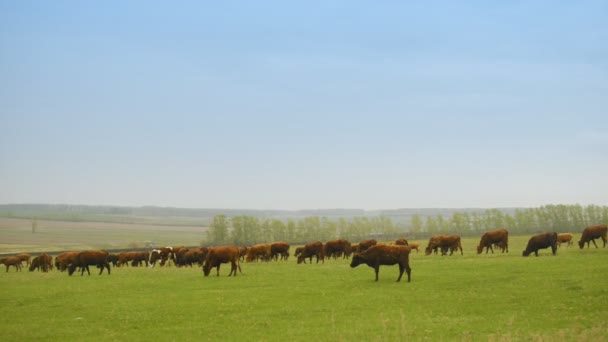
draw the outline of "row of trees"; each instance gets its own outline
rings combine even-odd
[[[301,243],[317,240],[324,241],[340,238],[357,241],[373,237],[382,240],[390,240],[399,237],[406,237],[410,239],[425,239],[434,234],[451,233],[466,236],[478,235],[488,230],[499,228],[505,228],[515,235],[548,231],[567,232],[580,232],[584,227],[600,223],[608,224],[608,207],[591,205],[584,207],[580,205],[548,205],[542,207],[516,210],[512,215],[497,209],[490,209],[478,212],[456,212],[450,217],[413,215],[409,223],[397,227],[389,217],[355,217],[349,220],[342,218],[333,221],[325,217],[308,217],[297,220],[292,219],[285,221],[276,218],[264,219],[243,215],[230,218],[224,215],[214,216],[203,244],[217,245],[221,244],[248,245],[276,241],[286,241],[292,243]]]

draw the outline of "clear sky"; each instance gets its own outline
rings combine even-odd
[[[48,203],[266,209],[465,207],[525,207],[552,204],[608,204],[608,3],[604,1],[198,1],[161,2],[143,1],[0,1],[0,203]]]

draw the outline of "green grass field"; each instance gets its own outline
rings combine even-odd
[[[608,308],[606,300],[608,293],[608,249],[559,248],[557,257],[542,249],[539,257],[524,258],[520,255],[529,237],[510,237],[510,254],[478,255],[473,250],[479,239],[463,239],[465,255],[445,257],[411,253],[412,282],[395,282],[399,271],[396,266],[381,266],[379,283],[374,282],[374,270],[364,265],[351,269],[347,260],[333,260],[320,264],[297,265],[293,258],[286,262],[242,263],[243,274],[228,278],[229,267],[223,266],[219,276],[204,277],[200,268],[113,268],[111,274],[83,276],[57,272],[0,271],[0,297],[5,315],[0,325],[4,340],[16,341],[39,340],[123,340],[196,341],[201,340],[244,341],[361,341],[429,340],[434,341],[608,341]]]

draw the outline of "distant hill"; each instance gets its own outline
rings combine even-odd
[[[441,216],[448,218],[457,212],[464,213],[483,213],[487,208],[409,208],[378,210],[367,211],[362,209],[339,209],[276,210],[231,209],[211,208],[182,208],[149,206],[135,207],[56,204],[0,204],[0,217],[7,217],[54,220],[115,222],[161,224],[198,225],[206,225],[213,216],[222,214],[231,217],[243,215],[261,218],[298,219],[313,216],[326,217],[330,219],[349,219],[355,217],[373,217],[382,216],[391,218],[396,225],[408,225],[412,216],[418,214],[421,218]],[[513,214],[518,208],[497,208],[505,214]]]

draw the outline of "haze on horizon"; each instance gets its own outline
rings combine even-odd
[[[462,4],[449,1],[368,3],[347,1],[293,3],[276,1],[213,3],[186,1],[179,4],[111,1],[103,2],[0,2],[0,203],[37,203],[289,210],[338,208],[383,209],[401,208],[534,207],[549,204],[608,205],[608,5],[604,2],[556,3],[552,1]]]

